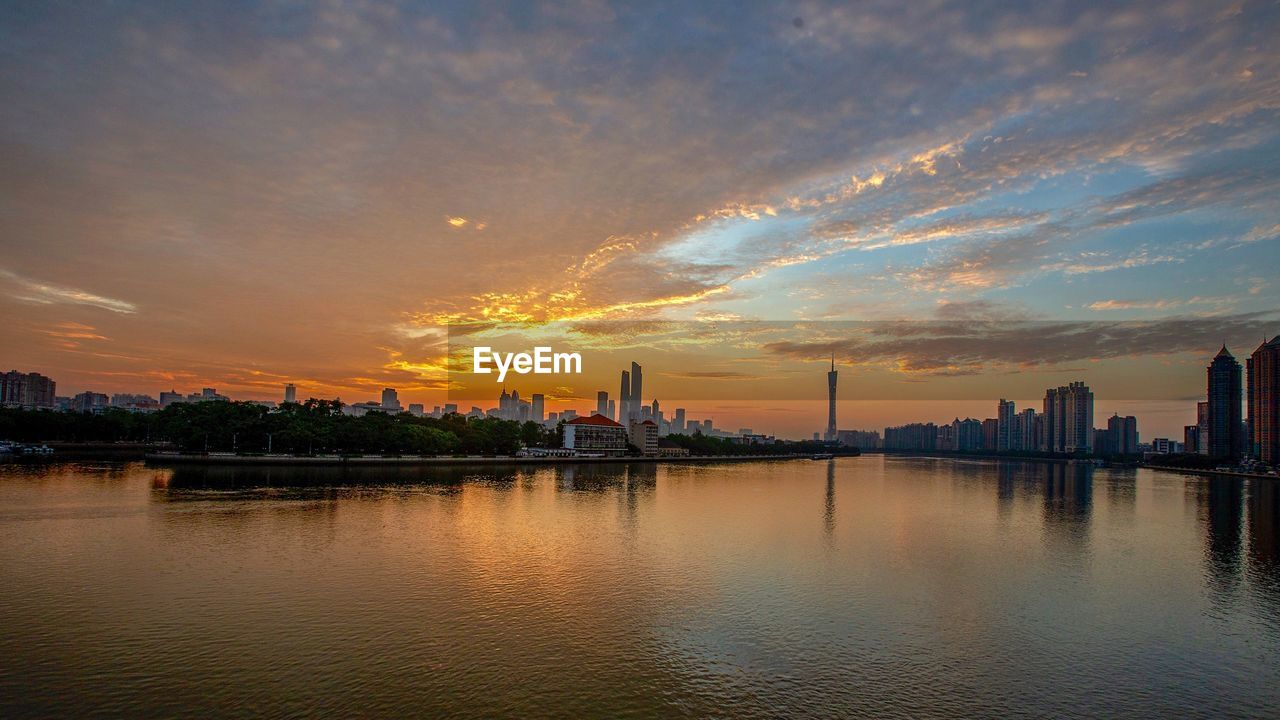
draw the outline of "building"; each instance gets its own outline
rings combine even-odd
[[[53,409],[57,406],[56,385],[55,381],[39,373],[22,373],[16,370],[12,370],[0,376],[0,406],[14,408],[37,409]]]
[[[1137,421],[1135,416],[1119,416],[1117,412],[1109,418],[1106,431],[1107,439],[1105,448],[1095,448],[1098,454],[1112,454],[1129,455],[1138,453],[1138,439]]]
[[[1188,447],[1187,451],[1207,455],[1209,451],[1208,446],[1208,402],[1202,401],[1197,403],[1197,431],[1196,435],[1197,443],[1194,449]]]
[[[545,416],[545,395],[540,393],[536,393],[531,396],[530,407],[530,414],[529,419],[537,423],[543,423]]]
[[[1043,437],[1039,446],[1047,452],[1064,453],[1092,453],[1094,437],[1093,414],[1095,396],[1084,382],[1076,381],[1068,385],[1047,389],[1044,401]]]
[[[674,411],[673,418],[671,422],[671,432],[681,434],[683,434],[685,430],[686,420],[686,412],[684,408],[676,408]]]
[[[998,423],[996,449],[1001,452],[1013,450],[1018,448],[1020,441],[1017,437],[1016,411],[1014,402],[1000,398],[998,405],[997,419]]]
[[[644,456],[654,456],[658,454],[658,426],[653,420],[645,420],[640,422],[631,423],[629,435],[630,444],[638,448]]]
[[[296,403],[296,387],[293,383],[289,383],[284,386],[284,396],[283,403]]]
[[[997,449],[999,423],[998,418],[987,418],[982,421],[983,439],[983,450],[993,451]]]
[[[621,424],[599,414],[588,417],[570,419],[565,422],[563,447],[585,454],[622,455],[626,453],[628,441],[628,430]]]
[[[1190,453],[1197,453],[1200,445],[1199,438],[1199,431],[1200,429],[1198,425],[1189,425],[1184,427],[1184,444],[1185,452]]]
[[[610,417],[609,408],[609,397],[607,391],[597,391],[597,397],[596,414],[601,415],[606,417]]]
[[[885,428],[883,444],[884,449],[891,450],[937,450],[938,428],[934,423],[913,423],[902,426]]]
[[[398,413],[403,409],[398,397],[397,389],[391,388],[384,388],[382,392],[380,405],[382,409],[390,413]]]
[[[834,365],[834,353],[831,359],[831,368],[827,374],[828,390],[828,419],[827,428],[823,439],[828,442],[837,442],[838,436],[836,410],[837,385],[838,373]]]
[[[657,453],[659,457],[686,457],[690,454],[689,450],[666,438],[660,438],[658,442]]]
[[[1249,454],[1264,463],[1280,466],[1280,335],[1270,341],[1262,343],[1247,360],[1248,390]]]
[[[144,394],[117,393],[112,395],[110,406],[135,412],[151,412],[160,410],[160,403],[156,399]]]
[[[217,402],[230,401],[229,397],[218,394],[215,388],[207,388],[202,388],[201,393],[192,393],[187,396],[187,402]]]
[[[977,451],[982,449],[983,437],[982,421],[972,418],[961,420],[957,418],[952,424],[955,449],[959,451]]]
[[[611,419],[616,419],[617,415],[616,400],[611,398],[608,402],[606,416]]]
[[[83,413],[100,413],[110,406],[108,395],[87,391],[77,395],[72,398],[71,407],[72,412]]]
[[[423,417],[425,414],[425,408],[423,404],[419,403],[410,403],[407,409],[409,413],[415,417]]]
[[[837,437],[837,441],[839,445],[847,447],[853,447],[863,450],[870,450],[879,448],[881,445],[880,431],[846,430],[839,430]]]
[[[1224,345],[1206,369],[1207,379],[1207,394],[1208,454],[1216,460],[1237,461],[1243,454],[1245,446],[1242,430],[1242,412],[1243,386],[1241,366]]]
[[[160,393],[159,402],[161,409],[165,408],[173,404],[187,402],[186,396],[174,390],[169,391],[163,391]]]

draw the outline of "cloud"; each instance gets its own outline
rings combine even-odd
[[[843,337],[813,341],[781,341],[764,344],[764,351],[792,359],[819,360],[835,352],[838,362],[892,365],[906,374],[937,375],[974,374],[1000,368],[1035,368],[1085,360],[1108,360],[1209,352],[1225,339],[1232,344],[1245,344],[1274,331],[1278,316],[1273,312],[1207,317],[1173,317],[1147,321],[1100,322],[1096,321],[1041,321],[1017,322],[967,321],[947,322],[859,323],[848,326]]]
[[[0,277],[16,286],[10,296],[22,301],[37,304],[70,304],[91,306],[117,313],[126,314],[136,313],[138,308],[132,303],[99,295],[83,290],[32,280],[7,270],[0,269]]]

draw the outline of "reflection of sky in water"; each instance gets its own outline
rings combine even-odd
[[[70,707],[199,711],[215,715],[253,696],[257,706],[368,714],[541,714],[540,708],[576,715],[921,715],[1094,714],[1147,716],[1197,707],[1255,713],[1277,701],[1280,592],[1279,498],[1273,484],[1065,465],[870,457],[834,460],[701,465],[575,465],[552,468],[232,468],[7,470],[0,492],[0,559],[12,579],[0,591],[0,647],[19,669],[0,676],[0,697],[23,697],[49,714]]]

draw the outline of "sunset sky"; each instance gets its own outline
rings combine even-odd
[[[800,437],[822,427],[827,354],[841,362],[842,427],[881,428],[887,422],[992,416],[999,396],[1037,402],[1045,387],[1083,378],[1097,392],[1097,414],[1137,412],[1144,440],[1191,424],[1207,362],[1224,340],[1239,359],[1280,329],[1280,4],[1173,1],[1123,4],[934,2],[626,3],[129,3],[2,2],[0,29],[0,370],[40,371],[58,381],[58,393],[194,391],[209,385],[238,399],[279,399],[283,382],[296,382],[302,395],[365,400],[394,385],[405,402],[444,403],[449,322],[558,322],[594,339],[598,362],[561,405],[588,410],[597,388],[617,393],[616,374],[633,354],[646,353],[646,397],[723,414],[723,424]],[[763,338],[735,331],[682,356],[635,333],[740,326],[766,320],[788,330]],[[813,411],[772,412],[754,397],[815,404]]]

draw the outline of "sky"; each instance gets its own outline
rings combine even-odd
[[[406,402],[445,402],[450,328],[469,323],[564,324],[605,354],[579,382],[562,388],[560,406],[580,407],[643,350],[649,396],[725,413],[724,424],[801,437],[824,426],[824,410],[783,412],[751,399],[821,401],[831,353],[841,366],[842,427],[877,428],[892,420],[949,421],[955,412],[991,418],[999,396],[1035,404],[1045,388],[1082,378],[1096,390],[1098,415],[1136,411],[1143,434],[1179,436],[1204,388],[1204,366],[1224,341],[1239,358],[1280,331],[1280,44],[1280,6],[1273,2],[934,2],[780,3],[4,2],[0,14],[0,364],[53,376],[59,393],[192,391],[210,385],[235,398],[279,399],[287,381],[304,395],[368,401],[392,385]],[[635,328],[740,327],[760,320],[787,329],[782,338],[730,332],[682,359]]]

